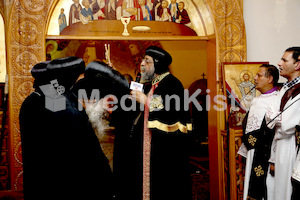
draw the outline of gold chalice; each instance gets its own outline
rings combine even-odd
[[[124,36],[129,36],[128,30],[127,29],[127,25],[128,25],[130,21],[130,17],[121,17],[121,21],[124,26],[124,30],[122,34]]]

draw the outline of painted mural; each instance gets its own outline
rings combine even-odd
[[[194,22],[190,16],[195,14],[194,10],[195,4],[193,0],[60,0],[54,10],[49,26],[48,35],[59,35],[67,27],[77,23],[88,24],[96,20],[120,20],[125,17],[130,19],[130,21],[156,21],[174,23],[184,25],[195,31],[197,35],[201,35],[201,27],[197,27],[202,23],[197,21]]]
[[[108,57],[107,59],[105,46],[108,45],[110,46],[110,57],[111,65],[118,70],[121,74],[128,74],[135,79],[137,73],[139,72],[140,63],[143,58],[143,54],[148,46],[153,45],[161,47],[161,44],[157,41],[130,41],[108,40],[104,41],[100,40],[68,40],[59,39],[55,40],[46,40],[46,54],[47,60],[51,60],[63,57],[71,56],[75,56],[79,57],[83,59],[86,65],[92,61],[101,61],[109,64]]]

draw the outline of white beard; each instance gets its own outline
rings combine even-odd
[[[96,135],[100,142],[102,141],[105,135],[105,130],[109,128],[109,122],[104,118],[106,118],[108,113],[107,112],[104,108],[103,99],[101,99],[101,100],[95,103],[87,103],[86,106],[86,112],[89,118],[90,123],[91,123]]]

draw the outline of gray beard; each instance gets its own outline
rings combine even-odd
[[[100,142],[102,141],[105,136],[105,130],[109,128],[109,122],[105,119],[107,115],[107,111],[105,110],[101,100],[97,102],[92,104],[90,103],[86,104],[86,112],[88,116],[90,122],[94,130],[96,135]]]
[[[141,83],[152,82],[153,78],[154,80],[154,75],[156,74],[152,73],[154,74],[144,73],[146,72],[142,73],[141,74],[141,82],[140,80]]]

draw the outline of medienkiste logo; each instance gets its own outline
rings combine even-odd
[[[210,111],[212,107],[217,111],[225,111],[227,108],[226,99],[226,95],[217,95],[212,98],[210,95],[210,91],[208,88],[205,92],[205,98],[206,104],[203,108],[197,98],[201,93],[201,89],[197,89],[194,93],[190,94],[189,90],[185,89],[183,97],[179,97],[178,95],[165,95],[164,97],[155,95],[151,98],[150,104],[151,110],[156,111],[163,109],[169,112],[173,106],[176,111],[182,110],[188,111],[192,103],[198,111]],[[106,95],[105,97],[101,97],[99,89],[93,89],[91,95],[89,98],[85,89],[79,89],[77,96],[79,100],[85,103],[96,103],[102,99],[103,107],[108,110],[115,111],[119,106],[124,111],[135,111],[138,109],[142,111],[144,110],[144,104],[138,104],[135,100],[131,101],[131,105],[128,105],[126,100],[131,99],[131,95],[127,94],[119,98],[112,94]],[[64,86],[60,85],[56,79],[51,81],[50,80],[50,84],[39,86],[45,96],[45,107],[49,110],[54,112],[61,111],[66,109],[66,97],[62,94],[64,94],[65,90]],[[227,101],[230,101],[231,108],[237,108],[235,104],[236,100],[234,96],[229,95]],[[78,104],[78,110],[81,111],[84,109],[83,104]],[[237,109],[238,108],[245,109],[239,105],[238,105]]]
[[[50,81],[50,84],[40,86],[40,88],[45,96],[45,107],[49,110],[55,112],[63,110],[67,109],[66,108],[66,96],[65,98],[62,94],[66,91],[65,90],[64,86],[60,85],[59,84],[57,80],[57,79]]]

